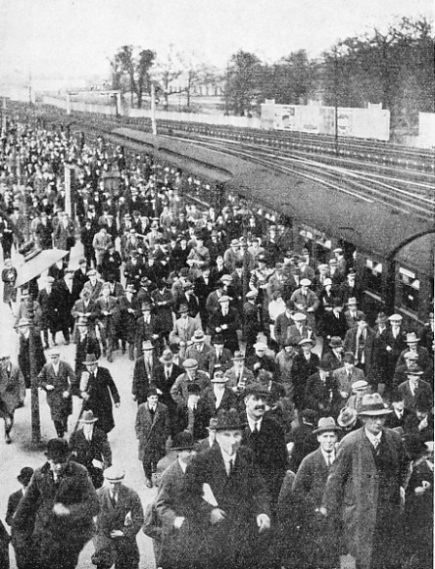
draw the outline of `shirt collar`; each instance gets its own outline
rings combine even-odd
[[[378,435],[374,435],[371,433],[366,429],[364,429],[367,437],[372,445],[379,444],[381,440],[382,434],[382,430]]]
[[[326,463],[327,465],[329,460],[331,463],[334,462],[335,458],[335,450],[331,450],[333,451],[330,453],[325,452],[322,448],[320,449]]]
[[[247,415],[248,424],[251,431],[252,433],[255,429],[255,425],[257,425],[257,430],[261,430],[261,426],[263,417],[256,421],[251,418]]]

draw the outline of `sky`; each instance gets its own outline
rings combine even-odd
[[[271,62],[297,49],[306,49],[310,56],[316,56],[340,39],[364,33],[376,27],[381,29],[403,16],[433,18],[433,0],[0,0],[0,81],[26,81],[30,73],[34,80],[42,77],[63,78],[99,76],[109,76],[108,60],[121,45],[130,44],[152,49],[163,54],[171,43],[180,52],[194,52],[207,63],[223,68],[231,55],[240,49],[254,52],[263,60]]]

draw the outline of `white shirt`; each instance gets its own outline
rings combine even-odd
[[[261,429],[262,418],[256,421],[247,416],[249,427],[252,433],[253,432],[256,430],[260,431]]]
[[[325,452],[322,448],[321,451],[321,452],[324,458],[326,464],[329,465],[333,463],[335,459],[335,452],[334,450],[330,453]]]
[[[214,393],[216,400],[216,405],[215,403],[216,409],[218,409],[221,403],[225,390],[220,390],[213,388]]]
[[[181,469],[182,469],[182,472],[185,473],[187,468],[187,464],[186,464],[183,462],[179,460],[181,459],[177,458],[179,464]]]
[[[60,362],[59,362],[55,365],[56,364],[52,364],[52,366],[54,370],[56,376],[58,375],[59,371],[59,366]]]
[[[231,463],[233,468],[234,466],[237,454],[235,453],[232,455],[227,454],[226,452],[221,449],[221,452],[224,462],[227,475],[229,476],[231,471]]]
[[[373,435],[373,434],[367,431],[367,429],[365,429],[365,433],[370,442],[373,446],[376,449],[380,442],[381,442],[382,432],[381,432],[377,435]]]

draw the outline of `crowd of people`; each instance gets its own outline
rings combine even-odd
[[[126,157],[124,149],[108,147],[100,136],[92,146],[70,135],[69,130],[9,122],[0,139],[0,239],[4,256],[4,301],[14,312],[20,345],[17,365],[3,345],[0,363],[0,415],[4,418],[6,443],[13,443],[14,410],[22,404],[32,381],[28,344],[32,340],[38,385],[46,394],[57,438],[48,441],[46,464],[34,470],[24,466],[17,478],[24,488],[10,497],[7,516],[18,569],[76,568],[81,550],[92,537],[96,549],[91,561],[100,569],[137,569],[141,555],[135,538],[141,529],[153,539],[156,566],[164,569],[337,568],[342,555],[352,555],[358,569],[397,569],[401,563],[420,569],[432,566],[433,430],[433,389],[434,331],[433,311],[423,327],[406,328],[402,315],[378,313],[372,327],[363,309],[364,291],[353,262],[338,245],[322,263],[312,257],[308,243],[298,242],[284,224],[260,216],[241,201],[228,199],[221,210],[193,199],[181,172],[158,166],[150,157]],[[119,359],[133,362],[132,394],[137,404],[135,434],[146,487],[158,486],[155,499],[144,509],[137,491],[123,485],[124,471],[113,457],[108,435],[115,427],[113,408],[121,402],[110,364]],[[37,249],[71,250],[80,238],[84,253],[75,269],[67,257],[50,267],[40,290],[36,278],[22,287],[17,304],[12,251],[29,251],[28,240]],[[65,212],[64,161],[74,165],[74,219]],[[76,428],[66,441],[73,397],[79,398],[81,409]],[[75,343],[75,363],[60,360],[60,332],[65,344]],[[29,314],[29,297],[33,299],[33,314]]]

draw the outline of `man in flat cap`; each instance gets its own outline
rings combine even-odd
[[[395,569],[400,566],[401,554],[401,544],[403,543],[401,503],[408,478],[408,462],[401,436],[394,431],[384,427],[386,416],[392,412],[385,405],[380,395],[376,393],[364,395],[358,414],[363,423],[363,427],[351,433],[342,439],[336,459],[333,464],[326,486],[321,511],[326,516],[337,516],[344,529],[344,547],[355,559],[357,569]]]
[[[99,569],[109,569],[114,565],[116,569],[139,569],[140,555],[136,537],[142,526],[144,521],[143,509],[139,495],[123,483],[125,472],[117,466],[112,466],[104,470],[105,484],[97,493],[100,510],[96,520],[97,532],[94,540],[95,552],[92,557],[92,562]]]
[[[245,567],[259,567],[261,549],[264,545],[263,538],[270,528],[271,522],[271,515],[266,487],[250,450],[242,445],[243,428],[236,410],[232,409],[228,411],[223,410],[218,413],[216,427],[216,445],[196,456],[187,468],[185,480],[186,498],[188,509],[187,520],[194,530],[196,558],[193,565],[199,568],[235,569]]]
[[[93,534],[93,517],[97,515],[100,509],[96,493],[85,467],[71,460],[69,447],[67,441],[62,439],[51,439],[48,443],[46,452],[47,462],[40,468],[36,469],[15,514],[13,521],[13,530],[20,544],[26,546],[30,540],[35,552],[32,569],[60,568],[65,569],[76,569],[80,553]]]

